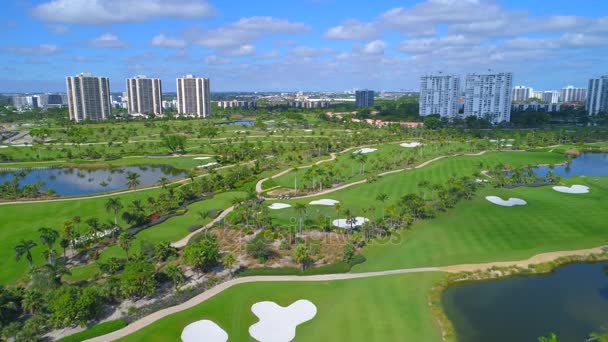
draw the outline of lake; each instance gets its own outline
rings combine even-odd
[[[146,165],[142,166],[137,166],[119,167],[108,169],[55,168],[23,171],[26,175],[20,182],[20,186],[41,182],[46,183],[42,190],[53,189],[59,196],[71,196],[88,195],[119,190],[128,189],[127,176],[128,172],[134,172],[140,175],[139,179],[141,184],[137,187],[144,187],[158,184],[159,178],[164,177],[173,180],[184,178],[186,174],[185,172],[166,165]],[[18,171],[0,172],[0,183],[13,179],[13,174]]]
[[[452,286],[443,293],[442,302],[445,312],[455,326],[458,342],[485,341],[500,342],[525,341],[537,341],[539,336],[546,336],[553,332],[558,335],[560,341],[585,341],[590,332],[606,332],[608,328],[608,278],[603,269],[608,263],[600,263],[592,264],[585,263],[570,265],[558,268],[552,274],[533,276],[519,276],[497,280],[465,283]]]
[[[574,176],[608,176],[608,153],[585,153],[580,156],[573,159],[569,165],[555,165],[554,171],[557,176],[566,177],[566,178]],[[548,166],[536,167],[535,172],[544,178],[550,169]]]

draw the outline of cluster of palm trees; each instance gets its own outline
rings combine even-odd
[[[554,165],[549,165],[549,170],[544,178],[536,173],[534,165],[527,165],[523,167],[514,167],[500,163],[494,166],[491,170],[491,175],[494,181],[495,187],[504,187],[546,183],[551,184],[559,183],[562,178],[555,174]],[[567,163],[567,168],[570,166]]]

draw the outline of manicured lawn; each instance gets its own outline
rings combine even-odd
[[[411,170],[383,177],[376,182],[357,185],[349,188],[317,197],[294,201],[279,200],[274,202],[288,203],[301,202],[307,204],[313,200],[324,198],[333,199],[340,201],[342,209],[349,208],[358,216],[364,216],[373,214],[381,216],[382,204],[375,199],[379,193],[386,193],[389,197],[385,204],[386,208],[397,201],[403,196],[410,193],[420,193],[424,196],[424,190],[419,188],[418,184],[425,180],[433,184],[443,184],[450,176],[470,176],[481,170],[480,163],[487,169],[489,165],[495,165],[501,163],[516,166],[521,166],[529,164],[555,164],[565,161],[561,154],[542,152],[495,152],[477,156],[465,156],[453,157],[439,160],[419,169]],[[278,210],[272,210],[271,212],[278,223],[284,225],[293,224],[293,219],[298,216],[293,208]],[[333,207],[316,206],[308,206],[307,218],[313,220],[321,213],[338,219],[338,215]],[[374,210],[366,215],[363,210],[370,207]]]
[[[49,227],[62,232],[63,223],[77,215],[81,217],[80,229],[82,233],[86,232],[86,226],[85,222],[88,218],[95,217],[102,222],[113,220],[113,215],[105,210],[105,204],[109,197],[104,198],[86,199],[67,201],[58,201],[42,203],[13,204],[0,206],[0,215],[2,219],[0,225],[0,274],[0,284],[6,284],[16,280],[26,272],[28,267],[25,259],[18,262],[15,261],[14,247],[23,239],[32,239],[39,245],[32,250],[35,263],[39,263],[43,261],[42,255],[44,250],[39,240],[38,228]],[[118,196],[125,207],[136,199],[144,200],[150,196],[156,196],[161,189],[153,189]],[[119,222],[122,226],[126,226],[126,222]]]
[[[361,166],[355,153],[358,149],[354,149],[348,152],[338,155],[336,159],[334,169],[336,174],[340,174],[345,182],[351,182],[367,178],[373,173],[380,173],[391,169],[379,169],[374,172],[375,165],[381,161],[393,162],[400,160],[404,161],[401,165],[392,169],[406,168],[405,160],[411,157],[422,156],[423,160],[446,154],[467,153],[471,150],[471,145],[464,143],[430,143],[421,147],[422,151],[420,154],[416,149],[402,147],[396,143],[391,144],[385,144],[369,147],[377,149],[376,151],[364,154],[367,159],[365,163],[365,174],[359,174]],[[304,176],[310,170],[306,168],[304,169],[299,169],[295,172],[291,172],[280,177],[274,179],[275,183],[283,187],[293,189],[295,184],[295,179],[297,174],[298,189],[302,189],[304,185],[309,186],[311,185],[312,180],[306,180]],[[327,166],[331,164],[321,164]]]
[[[353,271],[358,272],[428,266],[437,266],[468,263],[476,263],[524,259],[543,252],[565,250],[572,250],[599,246],[608,240],[607,222],[608,218],[608,177],[578,177],[566,180],[567,184],[580,184],[589,186],[592,191],[588,194],[567,194],[555,192],[550,186],[535,188],[522,187],[510,190],[487,188],[482,191],[471,201],[462,202],[455,208],[432,220],[422,221],[413,225],[409,230],[402,231],[391,238],[391,242],[374,244],[362,250],[368,261],[354,267]],[[492,204],[485,200],[486,195],[497,195],[503,198],[513,197],[525,199],[529,205],[513,207],[503,207]]]
[[[274,301],[284,307],[300,299],[308,299],[317,306],[317,316],[298,327],[295,341],[440,341],[440,335],[431,315],[428,305],[428,289],[444,275],[438,273],[410,274],[325,282],[264,282],[238,285],[191,309],[167,317],[121,340],[124,341],[178,341],[185,326],[198,320],[209,319],[215,322],[228,333],[230,341],[253,341],[247,329],[259,319],[249,310],[254,303],[262,301]]]
[[[126,326],[126,322],[123,320],[114,320],[98,324],[88,329],[83,331],[63,338],[58,340],[58,342],[77,342],[84,341],[91,338],[107,334],[122,328],[122,327]]]

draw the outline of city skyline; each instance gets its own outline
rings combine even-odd
[[[38,0],[8,4],[2,14],[4,28],[0,32],[5,44],[2,48],[0,86],[1,92],[55,92],[63,89],[63,75],[72,75],[84,70],[110,78],[112,89],[123,90],[125,79],[141,73],[161,79],[170,93],[175,91],[172,80],[178,75],[194,73],[213,79],[215,91],[340,91],[352,88],[382,90],[418,89],[419,76],[441,72],[452,74],[484,73],[488,69],[513,71],[515,84],[525,84],[537,89],[560,89],[567,84],[585,88],[588,79],[606,73],[601,63],[608,55],[608,17],[597,15],[608,6],[601,0],[574,4],[559,0],[548,9],[541,0],[520,1],[466,0],[384,1],[380,4],[350,3],[340,0],[302,0],[288,5],[272,0],[265,6],[244,2],[226,4],[216,1],[188,0],[166,3],[157,0],[133,1]]]

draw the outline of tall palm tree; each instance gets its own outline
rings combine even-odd
[[[121,204],[120,198],[116,197],[114,198],[109,198],[105,205],[105,208],[107,212],[113,211],[114,215],[114,227],[118,226],[118,216],[119,212],[123,207],[122,202]]]
[[[33,260],[32,256],[31,251],[37,244],[32,240],[21,240],[21,241],[16,247],[15,245],[16,260],[18,261],[25,255],[26,259],[28,260],[30,269],[33,268]]]
[[[128,253],[131,246],[131,242],[134,238],[133,235],[132,235],[127,232],[123,232],[118,238],[118,242],[120,246],[125,252],[127,261],[129,260],[129,255]]]
[[[141,183],[140,179],[141,175],[137,173],[129,171],[127,175],[127,185],[129,188],[130,189],[136,189]]]
[[[292,171],[294,172],[294,193],[297,194],[297,181],[298,173],[297,175],[298,169],[297,167],[294,167]]]
[[[53,247],[55,242],[59,236],[59,232],[50,228],[43,227],[38,230],[40,234],[40,242],[48,248],[49,265],[55,265],[55,251]]]
[[[380,201],[382,204],[382,218],[384,218],[385,214],[385,210],[384,205],[386,201],[387,201],[389,197],[388,194],[385,193],[381,193],[377,195],[376,200]]]
[[[302,203],[296,203],[294,206],[294,208],[298,214],[299,216],[299,229],[300,235],[302,234],[303,224],[303,217],[305,214],[306,216],[307,208],[306,204]]]
[[[170,182],[168,178],[163,176],[164,177],[160,177],[158,183],[161,187],[163,190],[167,188],[167,186],[169,183]]]

